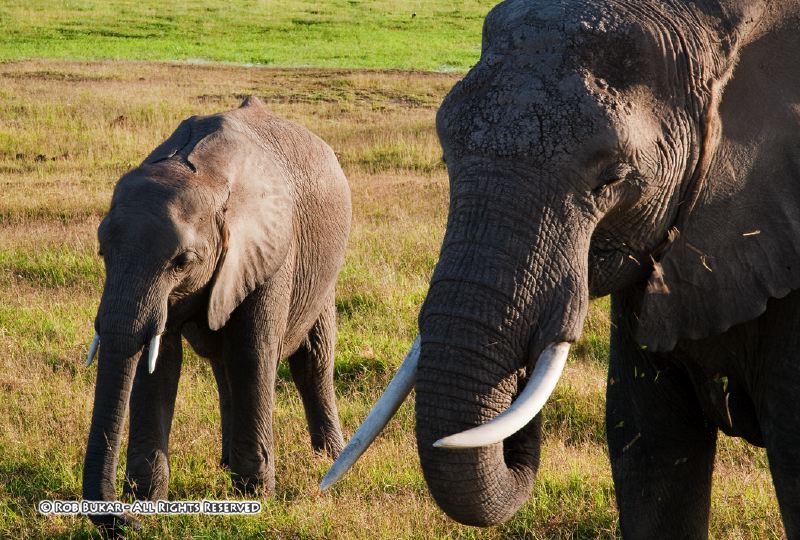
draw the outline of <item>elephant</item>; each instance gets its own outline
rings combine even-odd
[[[395,378],[320,486],[325,489],[353,463],[382,428],[411,389],[415,389],[416,440],[423,475],[434,500],[449,516],[466,525],[489,526],[507,521],[530,496],[540,459],[540,410],[556,383],[572,343],[579,339],[590,299],[611,294],[611,337],[606,398],[606,430],[621,531],[626,538],[705,538],[708,534],[711,481],[718,431],[766,448],[786,533],[800,539],[800,290],[800,55],[800,2],[763,0],[608,0],[506,0],[491,10],[484,22],[480,60],[445,97],[437,113],[436,126],[450,180],[449,212],[441,249],[418,320],[419,336]]]
[[[343,444],[333,385],[334,350],[336,337],[335,283],[344,258],[351,220],[351,202],[348,182],[331,147],[307,129],[272,115],[258,98],[248,96],[237,109],[218,114],[188,118],[136,168],[123,175],[114,189],[110,209],[98,227],[99,246],[107,274],[95,324],[96,333],[87,362],[99,351],[95,398],[83,472],[83,499],[114,501],[118,452],[127,408],[131,412],[124,494],[137,499],[166,499],[170,471],[168,443],[182,360],[182,335],[198,354],[209,359],[218,388],[222,430],[222,465],[231,470],[235,486],[244,492],[268,495],[274,491],[272,412],[277,363],[288,356],[291,375],[301,397],[314,450],[337,456]],[[106,515],[91,518],[105,531],[134,520]]]

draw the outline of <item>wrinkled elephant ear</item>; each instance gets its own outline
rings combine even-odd
[[[692,209],[681,224],[679,236],[664,254],[650,279],[639,310],[638,342],[654,350],[671,350],[679,339],[696,339],[717,334],[763,313],[769,298],[779,298],[800,287],[800,116],[797,112],[800,101],[800,56],[784,55],[781,51],[800,50],[800,35],[790,23],[760,36],[741,49],[738,63],[720,97],[717,111],[710,111],[720,122],[721,132],[708,165],[704,184]]]
[[[254,290],[269,279],[284,262],[292,241],[292,220],[294,207],[287,179],[287,173],[259,142],[251,127],[260,115],[267,115],[261,102],[247,98],[230,124],[201,140],[189,155],[188,160],[199,168],[202,163],[212,161],[211,166],[222,173],[228,183],[229,195],[223,215],[223,231],[227,246],[220,259],[211,287],[208,308],[208,323],[211,330],[218,330],[226,323],[234,309]]]

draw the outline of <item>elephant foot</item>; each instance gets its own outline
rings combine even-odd
[[[274,495],[275,489],[275,474],[274,457],[271,452],[266,450],[271,445],[261,444],[258,449],[247,448],[248,451],[238,451],[234,446],[229,454],[231,475],[234,489],[244,495],[251,495],[267,497]]]
[[[123,490],[123,495],[132,500],[167,500],[168,485],[170,472],[167,457],[162,453],[158,453],[143,459],[135,458],[128,463]]]
[[[126,479],[123,489],[123,495],[124,499],[129,501],[142,500],[167,500],[168,488],[167,483],[162,481],[156,482],[151,479]]]
[[[252,476],[233,473],[231,474],[234,488],[239,494],[244,496],[269,497],[273,496],[275,492],[275,485],[274,476]]]
[[[340,432],[336,432],[320,436],[312,437],[312,447],[315,453],[322,454],[327,454],[331,459],[336,459],[344,448],[344,443],[343,438]]]
[[[106,515],[97,515],[89,516],[91,521],[96,525],[102,538],[124,538],[126,534],[131,531],[138,531],[142,529],[142,525],[140,521],[128,514],[116,515],[108,514]]]

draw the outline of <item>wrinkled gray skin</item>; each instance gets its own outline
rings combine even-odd
[[[607,400],[608,438],[622,531],[628,538],[705,538],[707,534],[711,472],[718,429],[766,447],[788,536],[800,538],[800,342],[800,226],[800,9],[798,2],[550,1],[510,1],[497,5],[486,18],[480,62],[446,96],[436,120],[450,177],[450,209],[441,252],[420,317],[421,352],[416,387],[416,435],[424,475],[435,501],[453,518],[465,524],[492,525],[509,519],[529,496],[539,460],[540,432],[538,419],[502,444],[467,451],[432,448],[436,439],[482,424],[510,406],[545,346],[579,338],[590,297],[613,294],[613,325]]]
[[[114,500],[117,459],[126,408],[130,400],[130,423],[125,492],[138,498],[166,499],[169,474],[168,442],[181,364],[181,333],[198,353],[210,359],[218,385],[222,423],[222,464],[229,467],[239,489],[269,494],[274,488],[272,409],[277,361],[288,356],[292,375],[303,400],[313,447],[335,457],[343,446],[333,387],[333,357],[335,338],[334,284],[343,260],[351,217],[350,190],[333,151],[321,140],[302,127],[271,115],[257,98],[247,98],[239,109],[211,116],[189,118],[137,168],[123,176],[115,188],[111,208],[97,231],[106,269],[106,281],[95,326],[101,340],[94,408],[83,475],[83,497],[92,500]],[[156,333],[164,333],[155,373],[147,373],[147,345]],[[93,520],[108,531],[121,523],[110,516],[100,516]]]

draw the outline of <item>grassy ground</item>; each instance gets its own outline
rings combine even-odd
[[[346,436],[352,433],[398,365],[415,332],[415,317],[436,259],[446,213],[447,181],[433,127],[435,107],[457,77],[449,74],[332,70],[287,70],[135,63],[91,63],[37,61],[0,64],[0,441],[0,537],[85,537],[93,531],[87,519],[38,517],[34,504],[42,498],[79,499],[82,459],[92,406],[95,369],[82,369],[104,273],[96,251],[95,230],[118,176],[141,159],[188,115],[234,108],[245,94],[259,94],[276,113],[307,125],[335,147],[352,185],[355,223],[338,289],[339,330],[336,383]],[[319,494],[316,486],[330,462],[311,453],[299,400],[284,367],[278,385],[276,409],[277,495],[257,518],[145,517],[142,538],[248,538],[615,538],[619,533],[603,425],[608,301],[593,303],[585,334],[544,414],[546,438],[542,468],[530,502],[506,526],[484,530],[462,527],[447,519],[429,498],[419,469],[413,437],[413,407],[408,403],[354,470],[328,494]],[[216,393],[208,364],[187,351],[172,435],[170,499],[234,498],[227,474],[217,467],[220,449]],[[711,530],[715,538],[778,538],[783,532],[764,453],[735,440],[722,438],[716,467]]]
[[[324,0],[238,0],[231,2],[216,0],[195,0],[191,2],[161,2],[153,0],[71,0],[55,4],[52,0],[7,0],[0,3],[0,59],[44,58],[218,61],[285,66],[360,67],[394,67],[434,70],[465,69],[477,60],[480,48],[480,32],[483,18],[495,2],[491,0]]]

